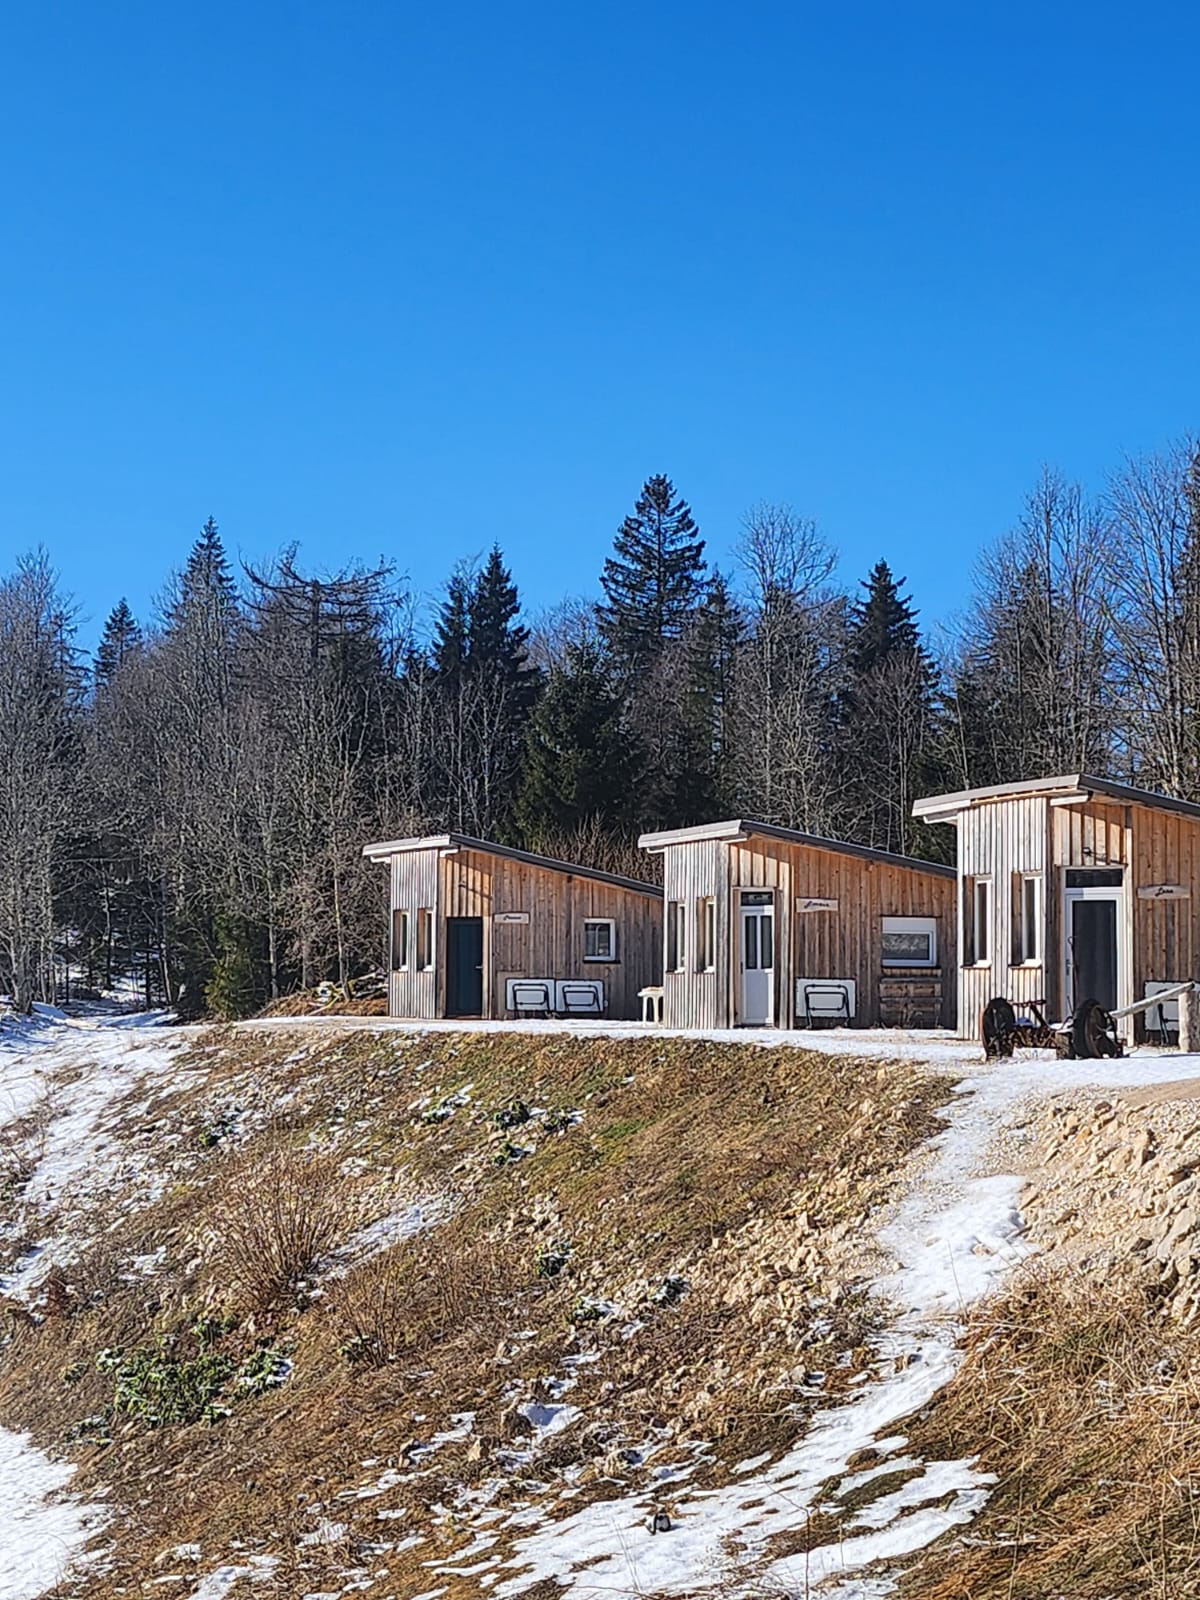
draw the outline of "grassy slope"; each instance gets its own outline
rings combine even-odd
[[[173,1153],[162,1194],[115,1196],[104,1242],[52,1282],[40,1327],[21,1329],[0,1362],[0,1420],[80,1458],[79,1491],[106,1494],[125,1511],[109,1567],[81,1587],[88,1597],[115,1596],[177,1569],[162,1553],[185,1541],[201,1545],[201,1572],[238,1552],[274,1555],[280,1566],[256,1595],[341,1589],[349,1572],[364,1573],[364,1594],[400,1596],[439,1586],[420,1563],[464,1547],[471,1537],[452,1503],[467,1485],[502,1507],[530,1500],[552,1508],[564,1484],[601,1497],[646,1480],[646,1462],[696,1460],[692,1484],[721,1483],[739,1460],[789,1447],[813,1407],[841,1389],[864,1363],[872,1310],[853,1284],[869,1269],[860,1251],[870,1211],[889,1194],[904,1155],[931,1132],[950,1088],[906,1065],[698,1042],[521,1036],[214,1033],[193,1051],[170,1093],[131,1119],[129,1138]],[[250,1291],[256,1227],[269,1243],[272,1172],[299,1173],[334,1243],[410,1198],[442,1194],[451,1207],[439,1225],[342,1273],[323,1272],[270,1304]],[[102,1350],[146,1348],[165,1335],[174,1359],[242,1361],[265,1343],[294,1362],[288,1382],[255,1398],[236,1398],[224,1420],[159,1426],[112,1410],[114,1375],[97,1367]],[[582,1353],[570,1399],[584,1414],[564,1432],[533,1442],[519,1406],[555,1395],[545,1381]],[[467,1411],[474,1421],[431,1454],[420,1448]],[[505,1130],[495,1116],[521,1101],[537,1113]],[[402,1553],[382,1548],[402,1532],[426,1541]],[[207,1352],[190,1331],[200,1315],[212,1318]],[[146,1276],[127,1264],[161,1249],[163,1257]],[[450,1596],[481,1592],[467,1575],[450,1581]]]

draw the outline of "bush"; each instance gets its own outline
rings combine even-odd
[[[254,1309],[266,1310],[300,1296],[306,1279],[339,1239],[343,1221],[341,1180],[333,1162],[321,1155],[282,1148],[271,1151],[240,1173],[225,1208],[222,1252],[227,1268],[243,1299]]]
[[[357,1267],[340,1285],[332,1307],[343,1356],[350,1365],[381,1369],[408,1352],[464,1335],[479,1345],[494,1345],[507,1326],[506,1292],[514,1287],[515,1263],[509,1251],[481,1243],[460,1249],[452,1240],[423,1238],[401,1244]]]

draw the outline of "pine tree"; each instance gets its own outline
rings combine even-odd
[[[222,613],[233,612],[237,605],[236,587],[216,522],[210,515],[193,547],[168,612],[168,629],[179,629],[197,609]]]
[[[125,599],[122,597],[107,619],[94,661],[94,679],[98,688],[109,684],[126,659],[142,644],[142,632]]]
[[[544,693],[530,721],[523,783],[518,807],[523,839],[534,847],[548,835],[571,831],[597,818],[616,830],[626,826],[633,813],[637,761],[623,722],[621,701],[611,688],[597,645],[583,642],[569,647],[564,666],[552,669]]]
[[[850,669],[855,676],[864,676],[896,655],[912,656],[922,649],[913,604],[902,592],[905,579],[895,579],[887,562],[881,559],[872,570],[865,585],[866,595],[852,606],[850,626]]]
[[[540,676],[528,660],[529,630],[519,622],[520,604],[517,588],[504,562],[499,545],[493,545],[487,562],[477,578],[469,598],[468,619],[469,658],[475,668],[497,676],[512,696],[514,721],[521,721],[537,696]]]
[[[619,677],[635,681],[661,653],[667,642],[681,637],[705,594],[707,585],[703,542],[687,502],[677,496],[670,478],[660,474],[647,479],[632,515],[625,518],[616,536],[613,555],[606,560],[601,581],[607,602],[599,607],[600,624]]]
[[[882,559],[871,571],[863,598],[852,607],[847,646],[848,682],[841,707],[840,752],[842,771],[858,802],[851,828],[861,843],[906,854],[928,853],[941,847],[932,830],[919,830],[911,819],[911,806],[918,794],[939,787],[939,762],[945,747],[937,697],[937,673],[920,637],[914,606]]]

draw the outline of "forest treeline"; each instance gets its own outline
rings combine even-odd
[[[25,557],[0,583],[0,984],[21,1008],[73,984],[103,989],[128,976],[185,1013],[243,1014],[296,987],[350,979],[382,961],[384,884],[360,847],[377,839],[450,829],[644,877],[654,865],[635,849],[638,832],[740,814],[898,852],[947,860],[954,840],[910,819],[919,794],[1090,768],[1180,797],[1200,800],[1200,454],[1188,439],[1151,458],[1124,465],[1098,498],[1045,471],[1013,528],[980,557],[972,600],[956,626],[935,637],[923,629],[903,578],[882,558],[852,593],[836,582],[836,556],[815,525],[782,505],[760,504],[746,513],[729,572],[714,569],[690,506],[666,476],[650,477],[619,529],[600,576],[600,603],[571,600],[530,619],[500,548],[454,571],[431,615],[422,616],[393,566],[310,573],[290,548],[267,567],[235,569],[210,518],[152,618],[137,620],[123,600],[111,612],[93,660],[76,648],[72,604],[44,552]]]

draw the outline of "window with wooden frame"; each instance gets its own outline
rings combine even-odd
[[[669,902],[666,909],[667,913],[667,954],[666,967],[668,971],[680,972],[685,970],[686,958],[686,924],[687,908],[684,902]]]
[[[1012,965],[1036,965],[1042,961],[1043,877],[1039,873],[1014,873],[1013,878],[1012,903]]]
[[[697,970],[706,972],[716,970],[716,902],[714,897],[701,897],[697,902]]]
[[[394,909],[392,913],[391,970],[396,971],[408,970],[410,963],[410,912],[404,909]]]
[[[431,908],[421,908],[416,912],[417,926],[417,966],[420,971],[433,969],[434,959],[433,916]]]
[[[617,935],[615,919],[605,918],[589,918],[584,920],[584,960],[590,962],[607,962],[612,963],[617,961]]]
[[[964,880],[963,909],[963,963],[967,966],[989,965],[991,961],[992,891],[992,879],[985,876],[968,876]]]

